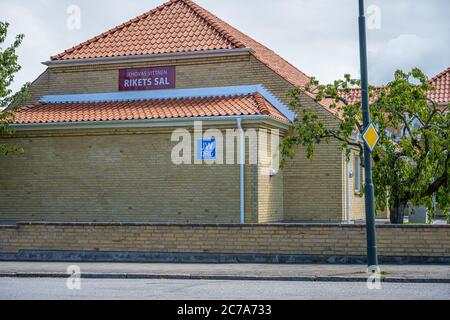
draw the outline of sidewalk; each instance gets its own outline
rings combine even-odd
[[[286,281],[308,281],[359,282],[367,280],[366,267],[362,265],[318,265],[270,264],[165,264],[123,263],[73,263],[19,262],[0,262],[0,277],[68,277],[66,271],[68,266],[75,265],[80,266],[82,278],[115,279],[193,279],[216,280],[263,280]],[[383,282],[436,283],[450,283],[450,267],[442,265],[385,265],[381,267]]]

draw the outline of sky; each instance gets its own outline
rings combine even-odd
[[[200,5],[276,52],[308,75],[314,76],[324,83],[328,83],[348,73],[359,79],[358,19],[358,0],[194,0]],[[12,89],[17,90],[24,83],[36,79],[46,68],[41,62],[48,61],[50,57],[149,10],[166,1],[159,0],[0,0],[0,21],[10,22],[9,41],[19,32],[26,36],[18,52],[22,69],[16,76]],[[366,0],[368,27],[369,80],[372,85],[380,85],[391,80],[395,69],[407,70],[419,66],[430,78],[450,66],[449,55],[450,43],[449,0]],[[79,12],[79,24],[72,22],[78,11],[73,11],[74,6]]]

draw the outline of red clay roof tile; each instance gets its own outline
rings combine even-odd
[[[276,118],[289,122],[289,120],[259,94],[250,95],[223,97],[148,100],[113,102],[69,103],[39,103],[23,107],[14,112],[14,124],[50,123],[125,120],[138,120],[218,116],[261,115],[270,115]]]
[[[189,1],[181,0],[172,0],[150,11],[74,47],[62,53],[52,57],[52,60],[82,59],[87,58],[110,57],[179,52],[224,49],[241,48],[245,45],[231,38],[226,32],[215,27],[214,23],[205,19]]]
[[[59,60],[93,58],[184,52],[216,50],[223,49],[251,48],[254,56],[272,70],[291,84],[295,86],[303,86],[309,82],[310,78],[294,66],[273,51],[228,24],[190,0],[170,0],[170,1],[150,11],[97,36],[62,53],[51,57],[52,60]],[[323,100],[320,105],[335,115],[335,110],[329,108],[329,102]],[[137,40],[132,48],[130,41],[134,36]]]
[[[433,86],[435,90],[428,93],[428,98],[434,102],[439,104],[448,103],[450,102],[450,67],[449,67],[437,75],[431,79],[430,79],[429,83]],[[341,94],[342,97],[347,98],[349,103],[355,103],[361,101],[361,92],[360,88],[352,88],[349,95],[348,95],[342,91]],[[384,87],[377,87],[373,90],[375,94]],[[372,103],[376,97],[372,96],[370,99]]]
[[[437,75],[430,80],[430,84],[435,88],[435,91],[430,92],[428,97],[432,100],[437,103],[450,103],[450,67],[449,67]]]

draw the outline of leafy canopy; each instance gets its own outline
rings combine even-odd
[[[374,164],[373,173],[377,204],[380,209],[389,204],[392,211],[410,201],[415,204],[422,204],[433,210],[432,196],[435,196],[441,209],[448,214],[450,202],[449,177],[449,117],[448,106],[439,105],[428,98],[428,94],[434,90],[424,73],[417,68],[409,72],[396,71],[393,80],[384,87],[369,87],[371,117],[379,132],[381,138],[372,155]],[[322,85],[314,78],[304,87],[290,90],[291,108],[298,111],[298,116],[282,146],[283,166],[286,160],[294,156],[297,145],[306,148],[308,158],[312,158],[317,144],[335,139],[342,142],[342,147],[348,158],[352,148],[357,148],[363,158],[363,143],[359,136],[363,131],[362,114],[359,89],[360,81],[346,74],[343,80],[336,80],[332,84]],[[303,107],[301,97],[306,93],[313,94],[316,101],[327,102],[336,112],[340,122],[334,127],[326,126],[317,115]]]
[[[12,108],[23,103],[27,100],[29,84],[28,83],[23,86],[20,91],[14,94],[13,93],[10,87],[14,80],[14,75],[22,68],[18,63],[18,56],[16,51],[22,42],[24,37],[23,35],[17,35],[12,43],[3,50],[3,45],[7,38],[9,23],[0,21],[0,111],[8,107]],[[13,115],[10,111],[2,111],[0,114],[0,136],[9,135],[13,133],[12,129],[8,126],[12,123]],[[20,149],[10,145],[0,144],[0,154],[8,154],[8,153],[20,151]]]

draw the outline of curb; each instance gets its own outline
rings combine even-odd
[[[283,264],[360,264],[365,265],[367,260],[365,256],[314,255],[296,254],[264,254],[230,253],[213,253],[209,252],[195,253],[121,252],[62,251],[22,250],[17,253],[0,253],[0,262],[94,262],[115,263],[119,262],[138,263],[225,263],[236,264],[240,263]],[[379,256],[380,263],[385,264],[446,265],[450,264],[450,257],[415,257],[393,256]]]
[[[144,280],[148,279],[169,280],[202,280],[255,281],[282,281],[315,282],[366,282],[368,278],[362,277],[323,276],[290,276],[286,277],[278,276],[252,276],[230,275],[201,275],[179,274],[142,274],[134,273],[130,274],[124,273],[81,273],[81,279],[123,279]],[[385,283],[450,283],[450,278],[413,278],[391,277],[382,277],[381,281]],[[66,273],[44,273],[12,272],[10,273],[0,273],[0,278],[67,278],[70,276]]]

